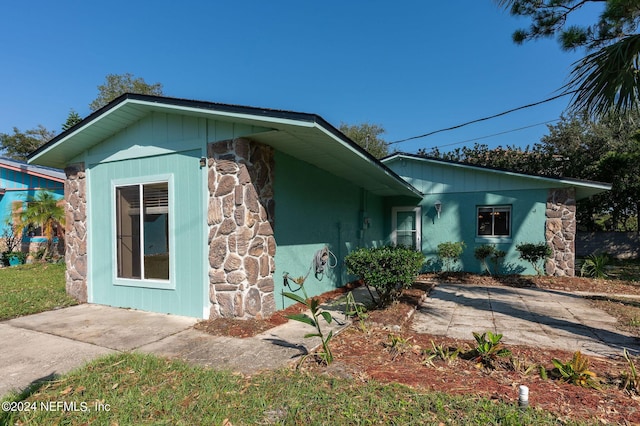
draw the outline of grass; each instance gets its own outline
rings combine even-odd
[[[44,264],[36,263],[32,264],[9,267],[0,269],[0,320],[4,320],[77,304],[76,300],[65,293],[65,266],[61,264]]]
[[[290,370],[282,370],[246,377],[148,355],[131,353],[110,355],[99,359],[57,380],[46,382],[24,393],[6,396],[3,401],[27,403],[36,410],[17,412],[0,411],[0,424],[174,424],[178,425],[221,424],[243,425],[250,424],[302,424],[307,425],[338,424],[412,424],[555,425],[558,419],[549,413],[535,409],[520,410],[517,406],[470,396],[455,396],[434,392],[425,393],[400,385],[388,385],[311,375]],[[64,403],[78,411],[48,411],[41,408]]]

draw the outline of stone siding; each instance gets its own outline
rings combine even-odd
[[[269,317],[275,310],[274,286],[273,273],[275,269],[274,259],[276,247],[273,231],[275,205],[273,195],[274,157],[272,148],[244,139],[235,139],[208,144],[208,181],[209,197],[208,201],[209,251],[209,292],[211,304],[210,317],[263,318]]]
[[[87,302],[87,227],[86,204],[86,182],[84,164],[76,164],[65,168],[66,179],[64,185],[64,193],[66,220],[65,229],[65,239],[66,245],[65,249],[66,273],[66,292],[82,302]]]
[[[558,276],[575,276],[575,246],[576,224],[576,209],[575,190],[572,188],[564,188],[562,189],[550,189],[548,195],[546,206],[545,238],[547,243],[552,250],[552,254],[545,264],[545,271],[547,275]]]

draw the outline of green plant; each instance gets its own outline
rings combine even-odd
[[[437,249],[437,256],[442,260],[443,266],[446,272],[451,272],[453,267],[459,260],[466,246],[466,244],[462,241],[458,242],[446,242],[438,244]]]
[[[490,331],[481,334],[474,332],[472,332],[477,344],[475,348],[470,352],[469,356],[476,362],[479,367],[494,368],[494,363],[501,357],[507,357],[512,355],[511,351],[505,348],[501,342],[503,335],[499,333],[495,334]]]
[[[378,294],[377,306],[383,307],[400,297],[403,289],[408,288],[412,285],[422,266],[424,259],[423,253],[401,246],[384,246],[375,248],[360,248],[348,254],[345,258],[345,263],[348,273],[358,276],[363,281],[370,293],[373,301],[377,302],[370,288],[375,288]]]
[[[309,298],[304,288],[303,284],[299,284],[304,294],[304,298],[290,292],[283,292],[283,295],[288,298],[304,305],[310,310],[311,316],[303,313],[287,315],[287,318],[304,323],[316,328],[316,332],[305,334],[304,338],[319,337],[322,343],[323,352],[319,353],[319,358],[328,365],[333,362],[333,356],[329,346],[329,342],[333,336],[333,331],[331,331],[325,336],[322,330],[319,320],[321,316],[329,325],[332,321],[332,317],[330,312],[320,310],[320,304],[317,298]]]
[[[474,253],[475,258],[480,261],[485,270],[487,274],[492,275],[489,267],[487,258],[492,255],[496,248],[492,245],[482,245],[475,248]]]
[[[476,247],[474,251],[474,257],[480,261],[486,272],[490,275],[492,275],[489,265],[489,261],[494,265],[495,273],[497,274],[499,270],[499,262],[506,256],[506,252],[496,249],[495,245],[489,245],[487,244]]]
[[[542,271],[538,265],[540,261],[544,261],[552,255],[552,250],[547,244],[543,242],[544,243],[533,244],[535,243],[526,243],[518,244],[516,247],[520,254],[520,259],[524,260],[532,264],[532,265],[538,276],[542,275]]]
[[[606,253],[602,253],[600,254],[591,254],[585,259],[580,271],[581,275],[594,278],[608,278],[607,268],[611,261],[611,257]]]
[[[11,258],[18,259],[18,263],[20,264],[24,264],[27,256],[25,253],[18,251],[12,251],[10,252],[6,252],[2,253],[2,263],[6,266],[10,265],[10,260]]]
[[[399,355],[403,355],[407,350],[410,346],[409,339],[403,337],[395,334],[388,334],[388,342],[384,343],[384,347],[388,349],[392,356],[392,360],[395,360]]]
[[[367,308],[364,304],[356,301],[353,295],[353,292],[350,291],[346,296],[345,309],[345,316],[352,318],[356,318],[360,320],[364,320],[368,317]]]
[[[450,365],[454,363],[457,359],[460,352],[460,348],[454,348],[446,347],[443,345],[436,345],[435,342],[431,341],[432,349],[427,349],[422,352],[426,357],[422,364],[433,365],[432,359],[437,358],[446,362]]]
[[[42,227],[43,236],[48,240],[45,246],[45,251],[44,258],[48,258],[53,255],[54,243],[54,239],[56,232],[56,228],[58,224],[65,225],[65,212],[63,207],[51,192],[42,190],[37,193],[34,197],[29,197],[26,208],[19,215],[19,221],[16,225],[18,234],[21,234],[25,229],[34,224]]]
[[[626,348],[624,348],[623,352],[623,356],[627,362],[629,367],[629,372],[623,373],[623,381],[622,388],[630,392],[633,392],[640,395],[640,376],[638,373],[636,366]]]
[[[548,378],[548,373],[546,368],[542,365],[540,365],[539,368],[539,374],[542,380],[547,380]]]
[[[552,362],[555,368],[552,370],[552,374],[557,378],[566,382],[574,384],[583,387],[588,387],[598,389],[599,387],[595,379],[597,374],[589,370],[589,360],[587,356],[582,355],[580,351],[576,351],[571,360],[565,363],[559,360],[554,358]]]
[[[509,365],[513,371],[517,372],[523,376],[527,376],[538,367],[536,364],[531,364],[525,359],[521,359],[517,357],[509,357]]]

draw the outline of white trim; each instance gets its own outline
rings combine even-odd
[[[475,228],[475,234],[476,240],[511,240],[513,231],[513,206],[509,204],[497,204],[495,205],[476,205]],[[478,230],[480,209],[492,209],[492,211],[498,210],[502,209],[502,211],[508,211],[509,216],[508,231],[508,235],[498,235],[494,234],[495,230],[494,228],[495,223],[492,218],[492,233],[487,235],[482,235],[478,233]]]
[[[492,173],[497,173],[510,176],[525,178],[552,183],[559,183],[564,185],[588,188],[604,190],[611,190],[611,184],[601,182],[589,181],[578,179],[555,178],[515,172],[506,170],[502,170],[489,167],[482,167],[474,165],[447,161],[431,158],[418,158],[401,154],[393,154],[390,156],[382,159],[379,161],[386,165],[397,160],[403,159],[431,163],[448,166]]]
[[[165,289],[172,290],[176,288],[175,266],[176,258],[175,212],[172,200],[174,200],[174,177],[173,173],[165,174],[126,178],[116,179],[111,180],[110,200],[112,215],[111,221],[112,251],[112,281],[114,285],[139,287]],[[139,185],[141,191],[144,184],[167,183],[168,187],[169,203],[168,202],[169,218],[169,280],[149,279],[131,279],[118,277],[117,246],[117,238],[113,238],[117,233],[117,215],[115,197],[117,187],[132,185]],[[141,269],[141,276],[144,277],[144,262]],[[141,229],[144,225],[144,221],[140,220]],[[143,244],[143,238],[140,243]]]
[[[397,212],[414,212],[415,216],[415,237],[414,241],[416,246],[416,250],[420,251],[422,250],[421,235],[421,207],[407,206],[402,206],[398,207],[392,207],[392,221],[391,236],[391,240],[394,245],[397,244]]]

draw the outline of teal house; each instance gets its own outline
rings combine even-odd
[[[67,292],[87,302],[205,318],[224,317],[263,318],[291,303],[281,293],[299,289],[290,278],[307,277],[305,287],[311,296],[343,285],[349,280],[342,261],[353,248],[394,243],[412,244],[429,255],[438,240],[455,238],[494,239],[505,247],[523,239],[544,240],[550,211],[575,209],[574,198],[607,189],[607,185],[510,175],[504,172],[466,169],[450,164],[427,163],[408,156],[393,156],[380,163],[321,117],[311,114],[144,95],[124,94],[31,154],[29,163],[65,169]],[[500,234],[500,220],[492,235],[475,236],[475,214],[501,214],[509,206],[509,236]],[[560,233],[576,232],[560,217]],[[567,195],[564,199],[547,200],[553,190]],[[487,173],[470,188],[467,180]],[[442,202],[439,216],[433,209],[436,200]],[[464,268],[477,268],[465,259]],[[509,260],[517,268],[511,248]],[[569,256],[571,252],[565,246],[562,256]]]
[[[65,176],[62,170],[28,164],[24,162],[0,156],[0,237],[8,230],[12,221],[12,215],[19,211],[30,198],[35,196],[37,192],[43,190],[51,192],[57,199],[63,199]],[[29,251],[31,245],[45,242],[46,238],[38,234],[42,231],[38,228],[33,228],[30,233],[26,233],[23,239],[23,251]],[[6,248],[0,247],[0,252]]]
[[[466,245],[458,267],[463,271],[483,273],[482,263],[474,257],[475,248],[484,245],[491,245],[507,254],[499,266],[501,274],[535,274],[533,267],[520,259],[516,246],[522,243],[546,243],[552,250],[552,255],[543,266],[547,275],[574,276],[575,265],[576,201],[610,189],[610,184],[563,178],[562,179],[523,174],[407,154],[394,154],[381,161],[424,195],[418,204],[413,199],[391,198],[391,241],[419,247],[437,271],[442,265],[437,264],[437,247],[439,243],[463,241]]]

